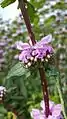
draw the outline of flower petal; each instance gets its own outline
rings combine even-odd
[[[17,49],[22,50],[30,48],[30,45],[28,43],[24,43],[21,41],[17,41],[16,44]]]
[[[47,44],[49,44],[52,40],[52,35],[49,35],[44,37],[41,39],[42,40],[38,42],[34,45],[37,47],[42,47]]]
[[[19,60],[23,62],[23,63],[27,63],[28,61],[23,55],[23,54],[22,52],[19,56]]]
[[[40,43],[43,44],[47,44],[51,42],[52,40],[52,35],[50,34],[46,36],[41,39]]]
[[[40,119],[40,110],[36,109],[32,109],[31,116],[33,119]]]
[[[58,105],[55,105],[52,111],[52,115],[56,116],[56,117],[60,115],[62,110],[62,108],[61,104],[56,104]]]

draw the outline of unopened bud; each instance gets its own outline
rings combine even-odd
[[[50,58],[50,55],[48,53],[47,58]]]
[[[31,65],[30,61],[27,65],[30,67]]]
[[[41,59],[42,62],[44,62],[44,59]]]
[[[37,62],[37,58],[34,58],[34,61]]]
[[[35,59],[32,57],[29,59],[32,61]]]
[[[6,88],[2,86],[0,86],[0,99],[2,99],[6,92]]]
[[[48,62],[48,59],[45,59],[46,62]]]
[[[28,68],[28,65],[25,65],[25,68]]]

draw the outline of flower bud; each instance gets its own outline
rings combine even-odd
[[[47,56],[48,60],[50,57],[49,53]]]
[[[44,62],[44,59],[41,59],[42,62]]]
[[[28,68],[28,65],[25,65],[25,68]]]
[[[6,88],[2,86],[0,86],[0,99],[1,101],[6,92]]]
[[[29,59],[32,61],[35,59],[32,57]]]
[[[28,62],[27,66],[28,64],[29,68],[31,66],[31,62]]]
[[[35,56],[34,61],[37,62],[37,58]]]
[[[45,59],[46,62],[48,62],[48,59]]]

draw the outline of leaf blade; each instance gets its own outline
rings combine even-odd
[[[4,8],[11,4],[15,2],[17,0],[4,0],[4,1],[0,3],[1,7]]]

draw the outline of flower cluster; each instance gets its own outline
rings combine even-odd
[[[1,101],[6,92],[6,88],[2,86],[0,86],[0,99]]]
[[[41,101],[41,105],[40,103],[42,110],[36,109],[32,109],[31,116],[33,119],[63,119],[63,116],[61,115],[62,107],[61,109],[61,104],[59,104],[55,105],[54,102],[50,101],[49,102],[49,106],[51,114],[52,115],[50,115],[46,118],[45,114],[45,110],[44,101]]]
[[[50,35],[47,36],[41,39],[41,41],[37,42],[34,46],[29,43],[28,45],[28,43],[24,43],[20,41],[18,42],[16,42],[17,49],[19,49],[21,53],[19,55],[19,60],[23,62],[26,66],[31,66],[33,62],[36,62],[37,60],[46,61],[47,62],[49,58],[50,58],[52,53],[53,53],[53,49],[51,45],[49,43],[51,42],[52,38],[52,36]]]

